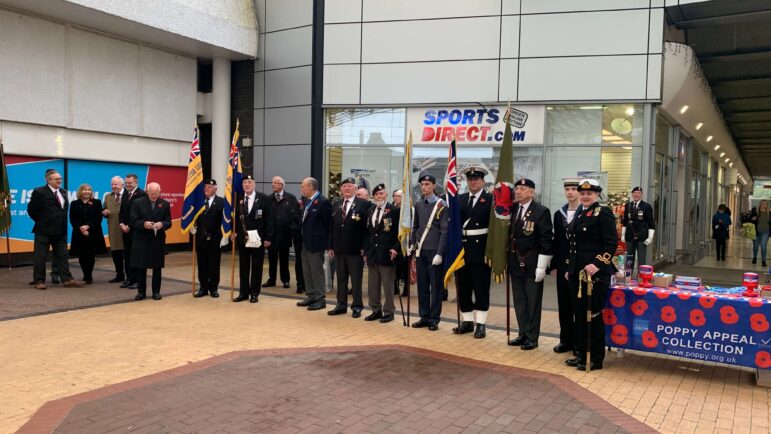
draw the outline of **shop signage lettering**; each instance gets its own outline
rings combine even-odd
[[[477,107],[417,108],[408,110],[408,126],[415,136],[421,137],[419,143],[445,143],[454,139],[460,144],[489,145],[502,143],[505,128],[504,119],[507,108],[503,105],[490,108]],[[513,142],[524,144],[539,144],[543,143],[544,106],[513,106],[509,122],[512,127],[512,134]]]

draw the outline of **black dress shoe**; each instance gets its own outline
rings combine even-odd
[[[386,323],[390,322],[394,320],[394,315],[392,314],[385,314],[380,320],[379,322],[382,323]]]
[[[284,282],[282,285],[282,287],[286,289],[289,288],[290,288],[290,284],[288,282]]]
[[[122,277],[116,277],[108,281],[108,283],[112,283],[123,282],[124,278]]]
[[[532,350],[538,347],[538,343],[528,339],[520,348],[523,350]]]
[[[434,323],[431,323],[428,327],[429,330],[432,331],[437,331],[439,329],[438,324]]]
[[[369,315],[364,318],[365,321],[372,321],[377,320],[383,318],[383,314],[382,311],[376,311],[378,312],[373,312],[373,313]]]
[[[328,315],[332,316],[339,315],[347,313],[347,307],[345,307],[341,305],[337,305],[335,308],[327,312]]]
[[[219,294],[217,290],[215,289],[210,291],[210,296],[213,298],[219,298]]]
[[[120,288],[128,288],[131,283],[129,281],[125,281],[125,279],[120,286]]]
[[[60,282],[60,278],[58,274],[51,273],[51,280],[53,284],[59,284]]]
[[[474,333],[474,337],[479,339],[487,337],[486,336],[486,329],[485,324],[481,324],[477,323],[476,325],[476,329]]]
[[[361,317],[361,310],[363,309],[357,308],[353,308],[352,311],[352,318],[357,318]]]
[[[249,300],[251,304],[252,303],[257,303],[258,301],[258,296],[256,295],[251,295]]]
[[[298,286],[296,290],[297,295],[298,294],[301,294],[305,292],[304,288]]]
[[[767,267],[767,265],[766,261],[762,261],[762,265],[763,267]]]
[[[237,297],[233,299],[233,302],[241,302],[245,301],[249,299],[249,295],[239,293],[239,295]]]
[[[473,322],[469,321],[462,321],[458,327],[454,327],[452,330],[454,334],[462,334],[469,333],[473,331],[474,331],[474,326]]]
[[[566,344],[559,342],[552,350],[556,353],[564,353],[572,350],[573,349]]]
[[[326,304],[324,300],[314,300],[316,301],[312,301],[307,307],[307,310],[311,311],[320,310],[326,308]]]
[[[407,291],[403,291],[402,294],[403,297],[407,297],[409,296],[409,292]]]
[[[87,284],[93,284],[93,279],[84,279],[84,283]]]
[[[195,298],[198,298],[203,297],[208,295],[208,291],[204,289],[199,289],[194,295]]]
[[[427,320],[423,319],[420,319],[420,320],[416,322],[411,325],[412,328],[422,328],[430,326],[430,324]]]
[[[565,360],[565,363],[567,366],[574,367],[578,366],[580,364],[585,365],[585,361],[577,357],[576,357],[569,359]]]
[[[275,281],[271,281],[269,280],[262,284],[262,287],[274,287],[275,285]]]
[[[133,283],[131,284],[126,288],[131,289],[138,289],[138,285],[137,283]]]
[[[521,335],[516,338],[508,342],[509,347],[510,346],[520,346],[526,342],[527,338],[523,335]]]
[[[756,264],[757,263],[757,259],[755,257],[754,259],[753,257],[752,264]]]
[[[589,370],[592,371],[597,370],[601,370],[603,367],[602,363],[596,362],[590,362],[589,366]],[[577,364],[576,368],[580,371],[586,371],[586,364],[587,363],[584,362]]]
[[[161,300],[162,298],[162,297],[159,293],[156,293],[152,294],[152,299],[155,300]]]
[[[145,299],[146,297],[146,295],[141,294],[137,294],[134,298],[135,301],[140,301]]]
[[[310,297],[306,297],[306,298],[296,303],[297,306],[302,307],[306,307],[310,305],[314,302],[314,299]]]

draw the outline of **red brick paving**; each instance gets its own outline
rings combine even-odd
[[[526,432],[641,432],[653,430],[563,377],[402,346],[376,346],[372,347],[250,351],[231,353],[175,369],[51,402],[42,407],[20,431],[68,433],[99,432],[386,432],[454,433]]]

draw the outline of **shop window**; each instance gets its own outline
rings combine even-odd
[[[627,149],[623,147],[547,147],[544,164],[545,182],[543,189],[544,196],[543,201],[551,210],[555,210],[565,203],[562,178],[577,176],[590,176],[598,179],[603,186],[602,201],[612,207],[622,206],[629,198],[631,188],[640,184],[642,153],[641,147],[631,147]]]
[[[644,119],[642,105],[624,104],[613,104],[609,105],[572,105],[547,107],[546,144],[557,145],[575,145],[586,144],[628,146],[638,144],[642,144],[643,136]]]
[[[326,134],[326,142],[327,146],[345,145],[368,146],[399,145],[403,146],[406,135],[405,128],[406,128],[405,109],[383,108],[374,108],[372,109],[329,109],[325,110]]]
[[[660,115],[656,117],[655,136],[655,147],[657,152],[666,156],[671,156],[670,135],[672,125]]]

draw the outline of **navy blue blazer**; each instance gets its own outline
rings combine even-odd
[[[303,197],[302,222],[301,226],[303,241],[303,248],[309,252],[323,252],[327,250],[329,242],[329,235],[332,212],[332,206],[328,199],[320,194],[309,204],[309,199]]]

